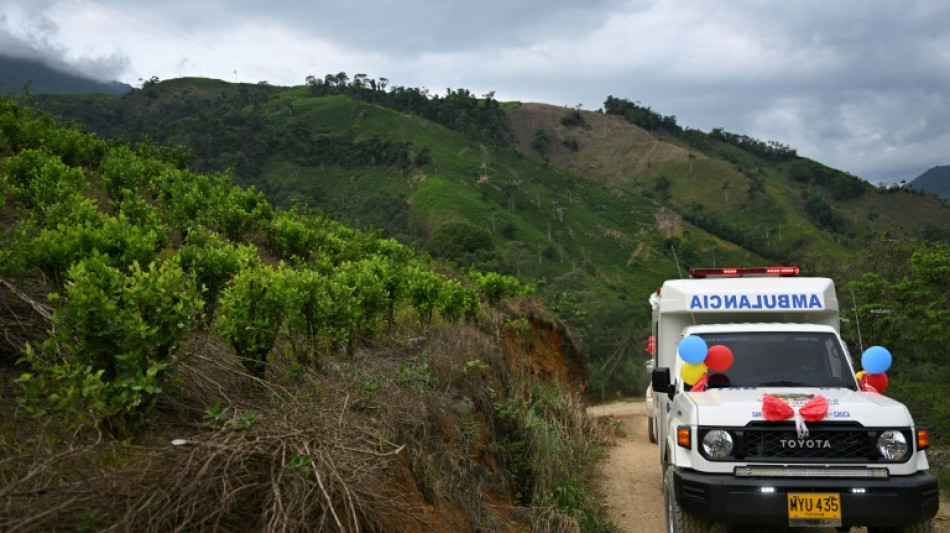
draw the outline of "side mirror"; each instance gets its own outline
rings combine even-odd
[[[671,381],[670,374],[670,369],[667,367],[660,367],[654,369],[651,376],[652,382],[652,387],[655,392],[666,393],[671,396],[674,393],[675,389]]]

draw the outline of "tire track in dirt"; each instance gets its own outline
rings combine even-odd
[[[619,427],[618,435],[600,469],[609,519],[623,532],[661,532],[665,530],[658,447],[648,441],[646,412],[644,403],[619,403],[589,407],[587,412],[594,417],[610,417]]]

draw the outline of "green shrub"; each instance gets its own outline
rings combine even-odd
[[[273,208],[267,201],[262,193],[252,186],[246,189],[236,186],[227,187],[222,183],[219,189],[219,194],[209,208],[210,214],[216,224],[215,228],[233,241],[241,240],[248,231],[262,228],[273,216]],[[228,178],[222,176],[222,181]]]
[[[299,260],[308,260],[317,248],[318,237],[317,232],[311,224],[301,215],[294,211],[276,213],[266,228],[268,250],[276,256],[285,260],[290,260],[295,258]]]
[[[176,260],[169,260],[152,264],[144,270],[135,262],[126,273],[108,264],[103,256],[95,253],[69,268],[63,302],[53,315],[53,334],[38,349],[29,348],[25,359],[31,366],[34,374],[27,374],[19,380],[26,385],[28,403],[38,406],[45,397],[51,407],[78,414],[96,422],[107,422],[114,428],[122,429],[128,417],[141,409],[150,398],[159,393],[173,363],[172,353],[192,328],[200,313],[200,302],[195,284],[186,278]]]
[[[443,281],[441,277],[421,265],[415,264],[407,267],[405,271],[406,283],[406,297],[411,306],[416,310],[419,315],[422,326],[427,328],[430,323],[432,315],[439,298]]]
[[[480,273],[473,271],[470,274],[477,286],[480,293],[488,300],[489,304],[493,307],[497,306],[503,298],[530,294],[533,291],[528,287],[524,286],[518,279],[512,276],[499,274],[494,272],[484,273]]]
[[[23,151],[7,160],[7,170],[15,198],[26,207],[41,207],[54,204],[74,193],[82,191],[85,185],[85,179],[81,169],[69,167],[46,149],[31,150]]]
[[[124,196],[123,191],[139,192],[141,188],[149,184],[153,178],[160,174],[165,165],[155,160],[140,157],[127,146],[121,145],[110,148],[99,168],[99,171],[103,185],[108,194],[115,202]]]
[[[480,307],[477,293],[474,290],[464,286],[460,282],[453,280],[446,280],[440,288],[435,308],[443,317],[449,320],[458,320],[462,318],[472,318]]]
[[[178,252],[183,269],[195,280],[202,293],[208,314],[213,314],[214,305],[224,288],[241,269],[258,266],[260,261],[255,247],[251,245],[235,245],[221,238],[215,233],[202,226],[190,232]]]
[[[268,266],[262,266],[243,270],[237,273],[232,282],[224,291],[220,300],[218,327],[219,333],[230,343],[248,372],[257,377],[263,378],[266,368],[267,358],[275,344],[286,313],[290,296],[286,286],[287,277],[282,272],[283,268],[276,269]]]
[[[384,265],[376,256],[356,262],[346,262],[339,266],[329,280],[330,292],[334,307],[331,325],[340,331],[344,331],[350,355],[357,340],[361,337],[375,336],[379,332],[381,314],[389,308],[388,294],[383,281],[384,273]]]
[[[300,364],[313,364],[320,366],[320,352],[329,351],[331,345],[341,338],[330,329],[334,310],[328,276],[308,268],[295,271],[286,271],[287,275],[293,275],[293,280],[288,285],[290,302],[286,322],[295,353]]]
[[[124,214],[120,213],[115,217],[98,213],[93,214],[89,208],[91,201],[79,200],[74,215],[78,218],[72,223],[60,223],[53,227],[44,228],[33,238],[18,244],[24,248],[29,265],[37,267],[58,286],[62,285],[63,275],[72,265],[93,254],[98,254],[100,260],[115,268],[127,270],[134,264],[147,264],[154,260],[165,236],[154,229],[147,229],[131,224]]]
[[[457,263],[465,264],[467,259],[482,253],[492,252],[494,248],[491,236],[488,232],[471,224],[462,222],[444,224],[434,231],[432,235],[425,243],[425,249],[434,256],[451,260]]]

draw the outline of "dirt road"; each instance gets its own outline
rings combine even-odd
[[[665,525],[661,479],[657,446],[648,441],[645,403],[616,403],[590,407],[587,412],[594,417],[611,417],[618,426],[620,436],[609,450],[609,454],[601,466],[601,470],[608,514],[615,525],[624,533],[661,533],[665,531]],[[950,533],[950,505],[943,497],[937,519],[936,533]],[[793,530],[812,533],[834,533],[834,528],[821,529]],[[851,533],[866,533],[866,528],[853,528]],[[749,529],[742,529],[743,533],[750,533]]]

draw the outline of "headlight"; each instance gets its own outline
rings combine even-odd
[[[717,429],[706,433],[702,441],[703,450],[709,459],[722,459],[728,457],[733,451],[734,444],[732,435],[728,431]]]
[[[891,461],[900,461],[905,458],[909,450],[907,440],[902,432],[894,430],[888,430],[881,433],[878,438],[876,444],[877,450],[884,459]]]

